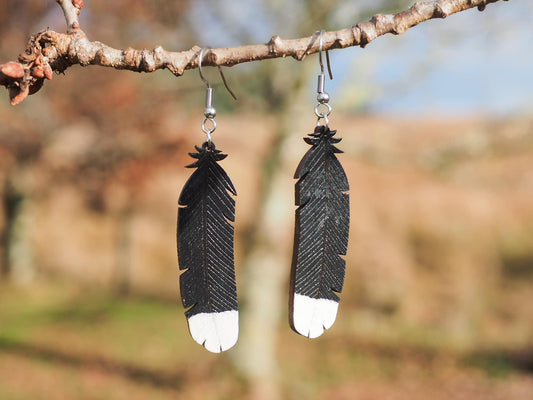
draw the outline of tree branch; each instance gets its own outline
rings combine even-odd
[[[19,56],[18,62],[10,62],[0,65],[0,84],[9,90],[12,105],[18,104],[30,94],[37,92],[42,86],[45,78],[52,79],[52,71],[59,73],[76,64],[84,66],[96,65],[139,72],[153,72],[159,69],[167,69],[176,76],[181,76],[186,70],[198,68],[198,54],[201,47],[195,46],[188,50],[179,52],[169,52],[159,46],[151,50],[115,49],[97,41],[91,42],[79,27],[78,16],[83,4],[83,0],[56,0],[63,10],[67,24],[67,34],[46,30],[38,33],[30,38],[25,52]],[[489,4],[500,0],[436,0],[416,2],[410,9],[394,14],[376,14],[369,20],[341,30],[325,32],[323,36],[323,49],[327,50],[358,46],[364,47],[378,37],[390,33],[397,35],[422,22],[435,18],[445,18],[452,14],[476,7],[481,11]],[[202,62],[203,66],[232,66],[241,63],[289,56],[301,61],[308,55],[318,52],[318,31],[311,36],[297,39],[282,39],[278,36],[273,36],[268,43],[228,48],[211,49],[206,53]]]
[[[79,29],[80,28],[79,24],[78,17],[84,5],[83,0],[56,0],[62,9],[66,20],[67,26],[67,32],[70,33],[75,29]]]

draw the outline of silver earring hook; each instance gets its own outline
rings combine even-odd
[[[216,113],[216,109],[212,106],[213,98],[213,89],[209,81],[204,77],[202,67],[202,63],[205,51],[208,47],[203,47],[198,55],[198,67],[201,80],[206,84],[206,100],[204,112],[205,117],[203,121],[201,126],[202,130],[206,135],[207,139],[207,143],[209,147],[213,146],[211,134],[214,132],[217,126],[215,119]],[[237,100],[236,96],[231,90],[228,85],[220,66],[217,66],[221,76],[223,82],[225,87],[233,98]],[[211,126],[209,128],[206,124],[210,122]]]
[[[206,47],[202,48],[198,56],[199,60],[198,61],[198,67],[200,76],[202,80],[207,86],[207,88],[211,88],[211,86],[208,80],[204,77],[202,67],[202,62],[204,57],[204,53],[208,48],[209,47]],[[223,73],[222,68],[218,65],[217,65],[221,78],[225,87],[228,92],[232,97],[235,101],[237,98],[233,91],[230,89],[228,84]]]
[[[320,32],[319,41],[319,61],[322,75],[323,73],[324,75],[324,68],[322,56],[323,48],[323,35],[325,31],[323,28]],[[328,72],[331,81],[333,79],[330,62],[328,50],[325,50],[326,56],[326,60]]]
[[[208,47],[203,47],[205,48],[202,48],[198,56],[199,60],[198,61],[198,65],[200,77],[203,82],[207,85],[207,88],[211,88],[209,81],[204,77],[202,69],[202,64],[204,53],[204,52],[207,48]]]
[[[319,41],[319,60],[321,72],[318,76],[317,93],[317,98],[318,104],[316,105],[314,110],[317,117],[317,126],[319,126],[321,120],[324,120],[324,126],[328,129],[329,121],[328,117],[332,110],[331,106],[328,104],[330,99],[329,94],[325,90],[325,81],[324,66],[322,57],[323,47],[323,36],[324,32],[323,28],[320,32]],[[332,76],[328,51],[326,50],[326,57],[328,72],[331,80]]]

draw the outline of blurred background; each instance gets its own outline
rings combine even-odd
[[[294,219],[294,170],[308,147],[301,138],[313,130],[318,57],[314,55],[301,62],[290,59],[269,60],[225,69],[226,78],[240,100],[234,103],[221,84],[216,68],[205,68],[215,88],[214,105],[219,111],[214,143],[230,156],[221,163],[237,187],[236,260],[242,331],[237,346],[220,356],[209,353],[190,339],[180,299],[175,237],[178,194],[190,174],[188,153],[205,139],[201,129],[205,91],[196,69],[177,79],[167,71],[145,74],[75,65],[16,108],[10,106],[6,90],[0,102],[0,399],[40,399],[529,399],[533,397],[533,60],[531,49],[531,1],[493,3],[481,14],[476,9],[416,26],[400,36],[385,35],[366,47],[331,51],[334,80],[325,82],[333,110],[330,126],[342,137],[340,158],[350,180],[351,221],[346,280],[336,324],[320,338],[311,341],[292,332],[287,321],[288,288]],[[87,0],[79,22],[89,38],[116,47],[188,49],[194,45],[218,47],[267,42],[274,33],[284,38],[305,37],[320,29],[337,30],[365,20],[375,13],[396,13],[412,5],[412,1],[279,0],[119,1]],[[52,0],[0,2],[0,62],[13,61],[24,48],[29,35],[43,29],[66,30],[61,10]]]

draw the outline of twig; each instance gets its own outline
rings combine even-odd
[[[48,30],[40,32],[31,38],[24,53],[19,56],[19,61],[0,65],[0,84],[9,89],[11,104],[17,104],[40,89],[45,78],[52,79],[52,71],[59,73],[76,64],[84,66],[96,65],[139,72],[153,72],[159,69],[167,69],[176,76],[181,76],[186,70],[198,67],[198,54],[201,49],[197,45],[186,51],[170,52],[159,46],[151,50],[115,49],[100,42],[88,40],[85,34],[79,27],[78,15],[83,5],[83,0],[56,0],[64,12],[68,29],[66,34]],[[394,14],[376,14],[369,20],[341,30],[325,32],[323,36],[323,49],[327,50],[358,46],[364,47],[378,37],[388,33],[399,34],[420,23],[435,18],[445,18],[452,14],[476,7],[481,11],[489,4],[500,0],[437,0],[416,2],[410,9]],[[204,56],[203,65],[216,66],[231,66],[242,63],[289,56],[299,60],[318,51],[318,31],[311,36],[297,39],[283,39],[278,36],[273,36],[268,43],[228,48],[210,49]]]
[[[84,5],[83,0],[56,0],[62,9],[67,23],[67,32],[70,33],[75,29],[79,29],[80,27],[78,19],[80,12]]]

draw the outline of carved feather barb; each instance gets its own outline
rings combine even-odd
[[[345,261],[341,256],[346,255],[349,231],[349,186],[346,175],[335,154],[343,152],[334,146],[342,139],[332,137],[337,133],[324,126],[317,126],[314,132],[304,139],[311,147],[300,162],[295,174],[297,181],[295,188],[297,205],[292,268],[291,272],[290,317],[291,327],[303,336],[314,338],[319,336],[335,322],[340,297],[336,294],[342,291],[345,274]]]
[[[210,351],[217,353],[229,349],[236,343],[238,336],[238,311],[234,259],[234,229],[233,224],[235,216],[235,189],[227,174],[217,162],[227,157],[215,148],[214,144],[205,142],[202,147],[195,146],[197,153],[189,153],[196,161],[187,167],[196,169],[185,184],[179,198],[177,237],[179,269],[184,271],[180,277],[180,291],[190,332],[194,340]]]

